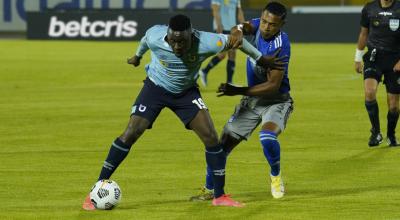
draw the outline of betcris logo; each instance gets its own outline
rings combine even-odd
[[[64,21],[60,19],[57,15],[50,16],[50,21],[48,31],[48,36],[51,38],[130,38],[134,37],[137,33],[137,22],[132,20],[126,20],[123,15],[118,16],[116,20],[89,20],[89,16],[83,15],[80,20],[72,20]]]

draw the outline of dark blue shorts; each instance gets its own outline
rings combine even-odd
[[[377,52],[375,61],[370,61],[371,52],[370,50],[363,56],[364,66],[364,79],[371,78],[375,79],[379,82],[383,81],[382,80],[382,76],[384,77],[383,82],[386,87],[386,92],[394,94],[400,94],[400,74],[393,71],[393,68],[400,58],[400,54],[383,52],[382,50]]]
[[[189,124],[197,114],[199,110],[207,108],[201,97],[199,89],[197,87],[193,87],[181,93],[177,94],[172,93],[159,86],[155,85],[148,77],[144,81],[144,85],[133,106],[132,107],[131,115],[136,115],[147,119],[151,123],[149,129],[151,128],[153,123],[163,108],[166,107],[172,110],[180,119],[184,124],[187,129],[190,129]]]

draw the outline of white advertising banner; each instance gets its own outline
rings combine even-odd
[[[82,9],[123,9],[127,10],[132,9],[169,9],[173,10],[178,9],[210,9],[211,0],[0,0],[0,31],[26,31],[26,11],[34,11],[57,10]]]

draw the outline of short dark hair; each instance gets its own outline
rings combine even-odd
[[[179,14],[170,18],[169,23],[169,28],[173,30],[174,31],[183,31],[187,30],[191,28],[191,23],[190,18],[184,15],[180,14]]]
[[[285,6],[282,4],[278,2],[273,1],[269,3],[265,6],[265,7],[263,11],[267,11],[266,10],[275,15],[280,16],[282,20],[285,20],[287,14],[287,10]]]

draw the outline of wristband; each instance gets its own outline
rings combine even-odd
[[[355,55],[355,62],[361,62],[364,54],[364,51],[363,50],[359,50],[357,47]]]

